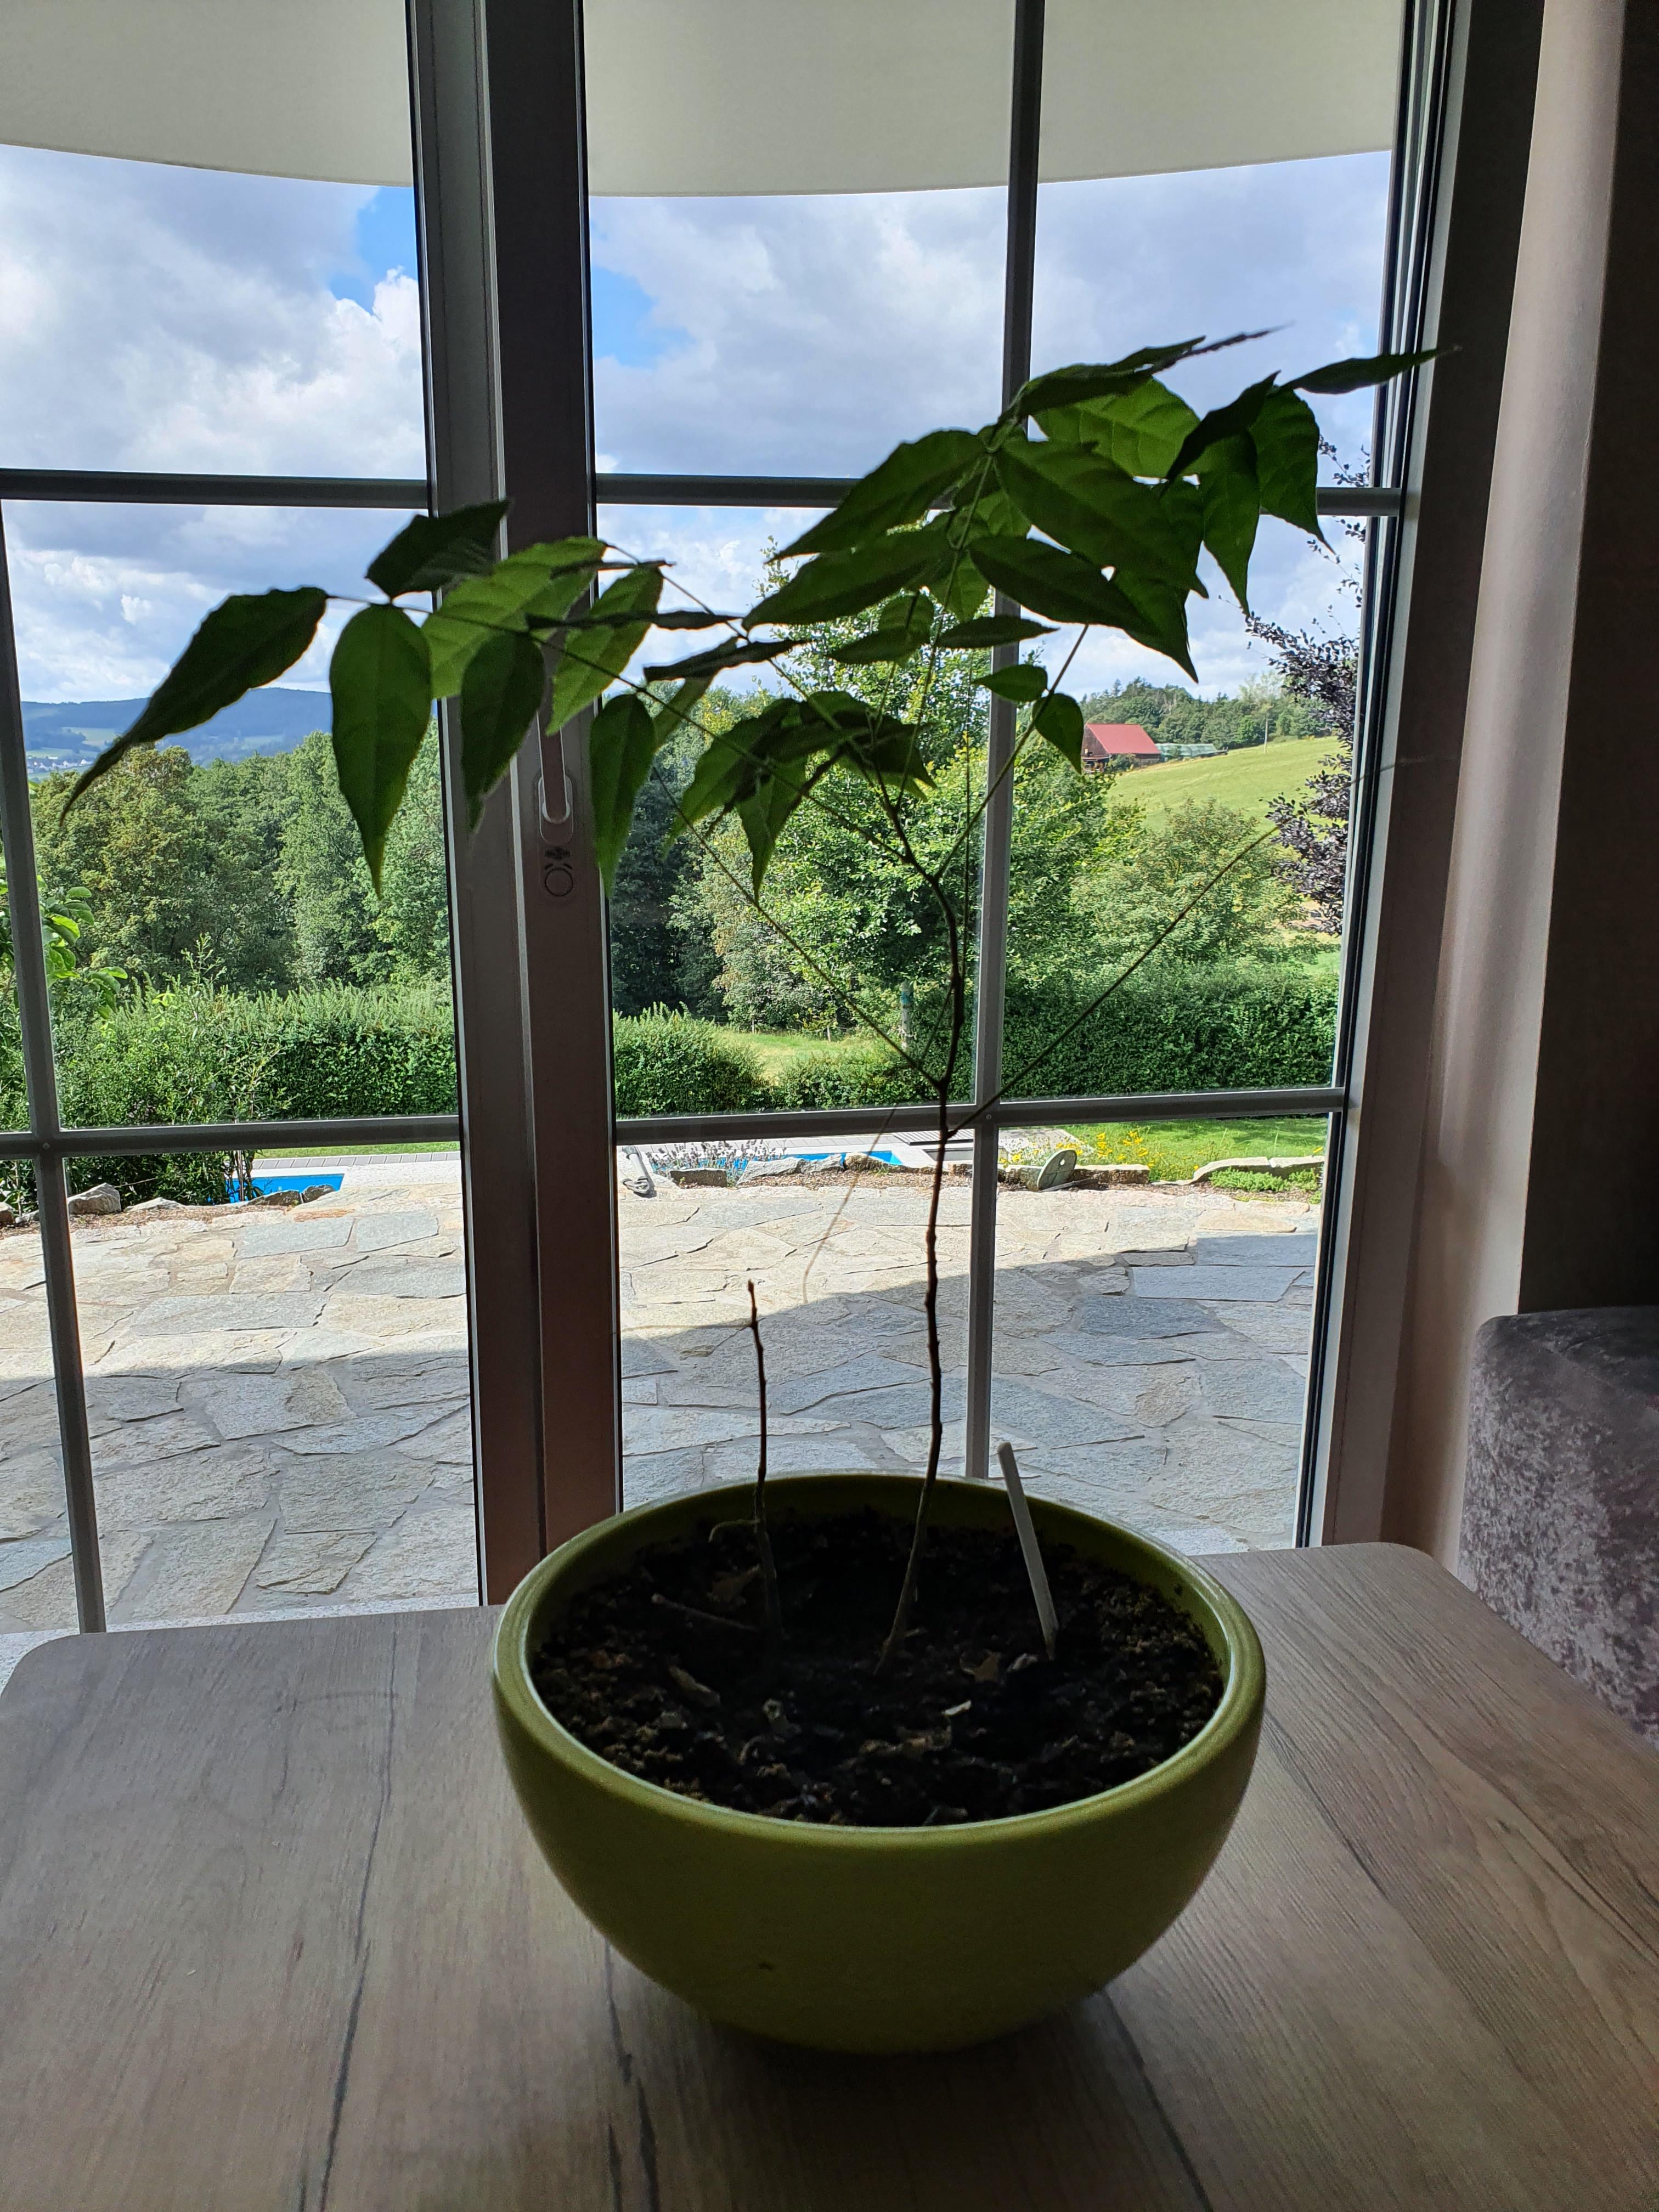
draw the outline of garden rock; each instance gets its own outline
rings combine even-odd
[[[163,1196],[156,1196],[139,1202],[127,1210],[128,1218],[137,1222],[182,1213],[185,1209],[180,1201]]]
[[[115,1185],[106,1182],[71,1195],[67,1201],[67,1209],[70,1215],[76,1218],[112,1215],[122,1212],[122,1204],[119,1193]]]

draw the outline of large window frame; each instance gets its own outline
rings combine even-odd
[[[469,839],[456,805],[457,715],[443,718],[460,1115],[107,1129],[64,1128],[58,1113],[15,647],[0,526],[0,822],[9,879],[29,1127],[0,1133],[0,1152],[34,1164],[79,1621],[100,1630],[105,1614],[64,1168],[70,1156],[459,1138],[463,1158],[481,1588],[498,1600],[545,1550],[620,1504],[622,1472],[614,1158],[618,1145],[930,1128],[933,1107],[616,1119],[612,1107],[606,924],[587,825],[584,746],[538,730]],[[424,481],[0,470],[0,499],[299,507],[437,507],[509,495],[507,546],[592,528],[595,505],[823,507],[846,488],[825,477],[595,473],[593,440],[580,0],[408,0],[409,41],[426,351],[428,472]],[[999,1139],[1054,1120],[1139,1121],[1299,1114],[1328,1116],[1331,1138],[1297,1517],[1298,1543],[1336,1532],[1330,1454],[1344,1273],[1357,1263],[1355,1145],[1385,810],[1380,799],[1397,708],[1401,579],[1409,566],[1423,447],[1419,379],[1407,378],[1378,400],[1371,484],[1320,491],[1320,513],[1370,521],[1349,909],[1370,917],[1346,942],[1335,1065],[1329,1084],[1240,1091],[991,1101],[1000,1079],[1012,787],[1001,778],[985,821],[980,925],[974,1122],[967,1367],[967,1472],[982,1478],[988,1462]],[[1452,0],[1407,0],[1381,344],[1407,351],[1434,327],[1445,248],[1440,163],[1458,68]],[[1014,0],[1001,383],[1011,392],[1029,372],[1040,149],[1044,0]],[[988,738],[993,775],[1013,742],[1013,709],[993,703]]]

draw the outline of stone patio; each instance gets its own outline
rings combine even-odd
[[[451,1160],[352,1172],[340,1192],[290,1210],[230,1208],[77,1224],[74,1242],[107,1601],[112,1623],[473,1601],[476,1577],[459,1176]],[[1307,1206],[1169,1186],[1149,1189],[1002,1193],[994,1425],[1014,1442],[1035,1489],[1101,1507],[1198,1551],[1290,1540],[1316,1223]],[[752,1275],[766,1316],[774,1468],[916,1468],[927,1444],[921,1239],[926,1194],[907,1178],[619,1194],[628,1496],[633,1503],[752,1474],[756,1419],[744,1283]],[[0,1635],[72,1627],[74,1611],[38,1237],[0,1234]],[[959,1465],[968,1193],[948,1189],[942,1248],[952,1446]]]

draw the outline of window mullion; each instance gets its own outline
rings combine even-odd
[[[1030,374],[1034,283],[1045,0],[1017,0],[1012,63],[1002,377],[1005,405]],[[994,1097],[1000,1085],[1012,811],[1013,704],[994,696],[988,710],[987,775],[991,790],[985,814],[975,988],[975,1101],[981,1104]],[[975,1126],[972,1164],[964,1472],[971,1479],[985,1480],[988,1473],[1000,1127],[993,1113]],[[993,668],[1018,662],[1018,647],[995,648]],[[998,611],[1014,611],[998,596]]]
[[[39,1138],[55,1138],[60,1132],[45,948],[36,876],[25,738],[3,528],[0,520],[0,841],[4,853],[11,924],[12,958],[31,1130]],[[34,1157],[33,1166],[77,1613],[82,1632],[100,1632],[106,1625],[63,1156],[55,1151]]]

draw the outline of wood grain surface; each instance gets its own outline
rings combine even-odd
[[[841,2061],[763,2045],[708,2026],[614,1956],[556,1889],[517,1816],[495,1747],[486,1674],[490,1613],[430,1613],[79,1637],[30,1653],[0,1699],[0,2205],[7,2212],[1659,2212],[1659,1759],[1437,1567],[1407,1551],[1358,1547],[1210,1561],[1253,1612],[1269,1656],[1268,1722],[1256,1775],[1234,1835],[1195,1905],[1113,1990],[1047,2026],[975,2052],[927,2061]]]

